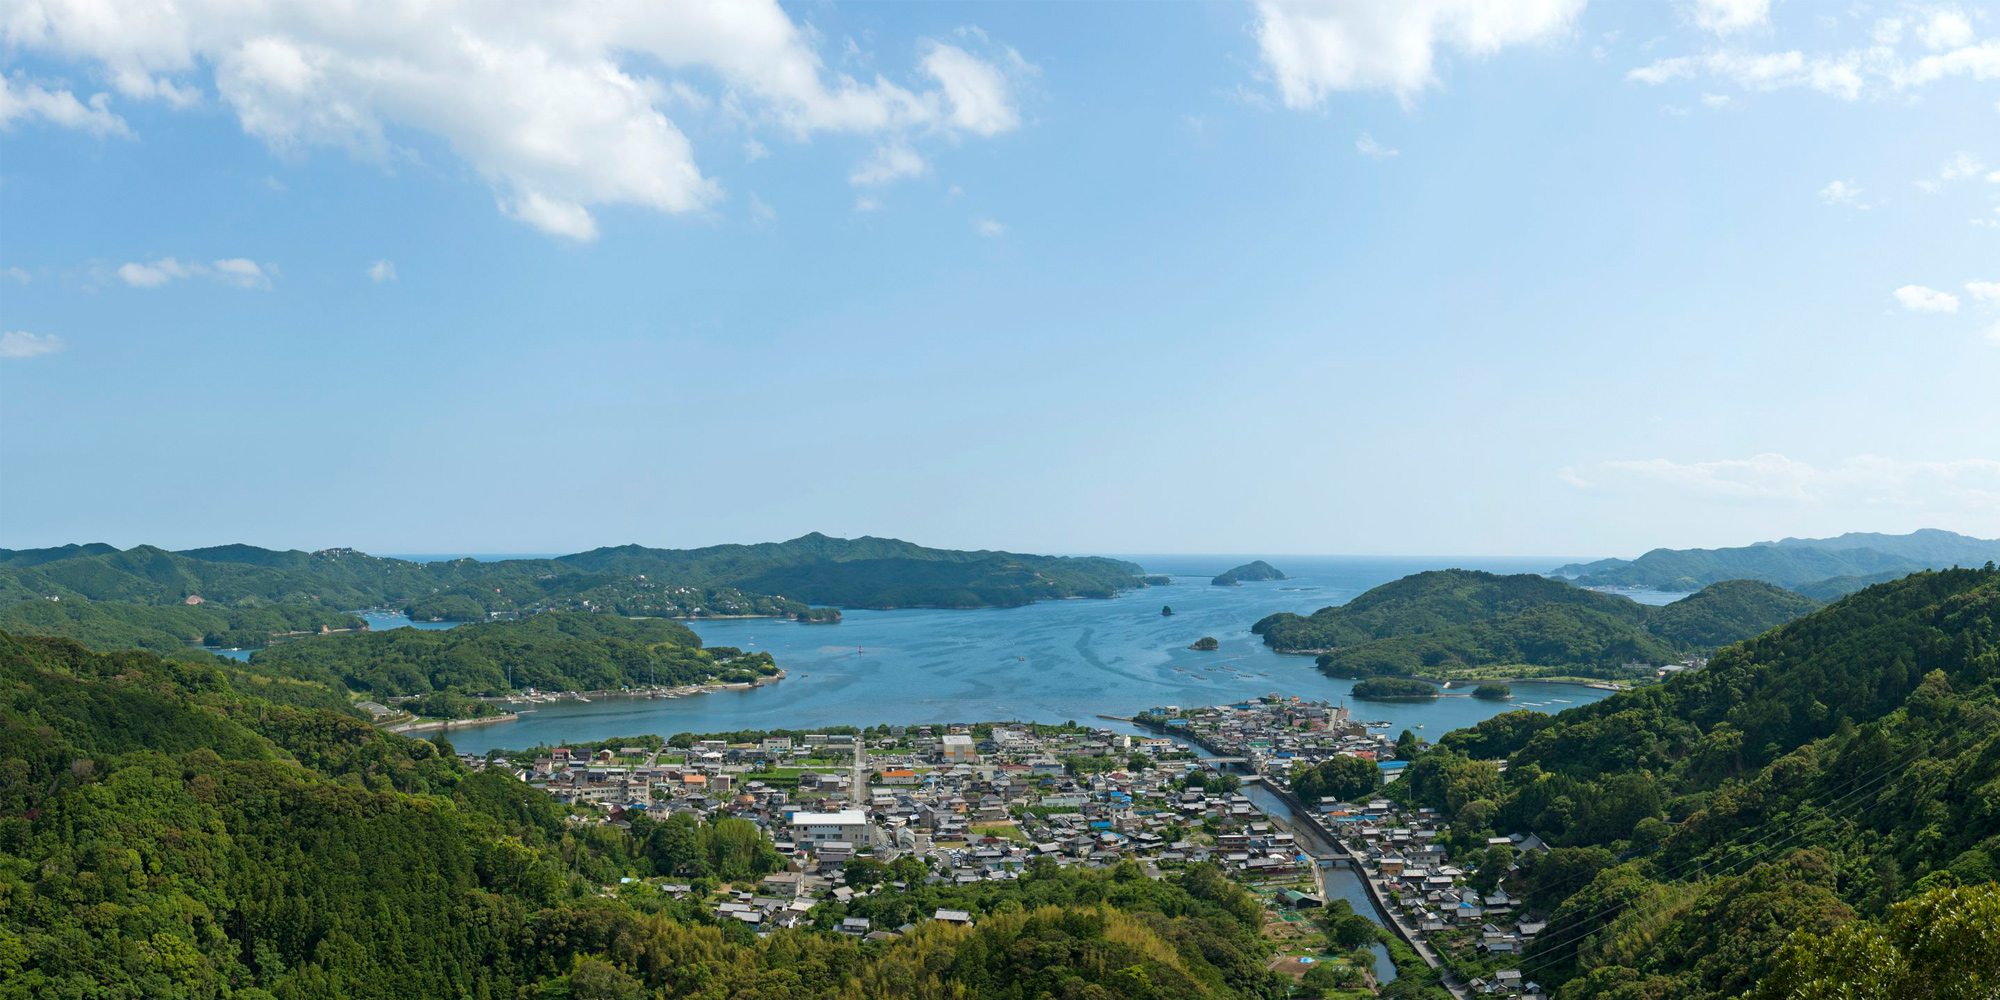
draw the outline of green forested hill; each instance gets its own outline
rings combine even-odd
[[[2000,863],[2000,571],[1925,572],[1873,588],[1717,654],[1708,668],[1551,717],[1513,712],[1448,736],[1411,765],[1389,792],[1445,811],[1452,841],[1477,844],[1493,833],[1535,831],[1556,850],[1522,858],[1508,888],[1554,916],[1519,965],[1526,977],[1560,987],[1559,1000],[1674,998],[1718,1000],[1758,989],[1760,996],[1989,996],[2000,950],[2000,889],[1951,896],[1947,886],[1991,884]],[[1912,912],[1941,914],[1928,945],[1907,936]],[[1941,973],[1973,988],[1970,993],[1917,989]],[[1843,993],[1840,984],[1893,982],[1885,992]],[[1838,954],[1842,942],[1874,942],[1875,951]],[[1781,960],[1780,951],[1796,931],[1798,951]],[[1923,911],[1896,906],[1921,893]],[[1486,758],[1506,757],[1505,773]]]
[[[1669,605],[1646,607],[1645,629],[1680,649],[1702,650],[1716,648],[1750,637],[1814,611],[1821,602],[1775,586],[1753,580],[1724,580]]]
[[[0,998],[7,1000],[372,1000],[446,998],[773,1000],[1015,1000],[1032,997],[1276,1000],[1285,990],[1264,967],[1254,902],[1204,866],[1159,883],[1132,870],[1106,874],[1038,869],[1019,881],[965,891],[887,889],[867,900],[872,913],[921,915],[944,900],[973,910],[974,929],[927,923],[886,946],[815,931],[777,931],[760,940],[740,925],[716,926],[704,908],[655,897],[628,902],[609,893],[623,874],[754,880],[778,860],[747,821],[634,823],[633,829],[568,823],[551,800],[500,772],[471,773],[440,743],[389,735],[344,715],[275,705],[239,692],[219,669],[140,653],[94,654],[69,641],[0,635]]]
[[[1608,674],[1626,662],[1667,663],[1679,656],[1678,648],[1629,620],[1573,605],[1544,605],[1521,613],[1427,633],[1383,639],[1338,648],[1317,656],[1318,667],[1331,676],[1349,678],[1395,675],[1459,676],[1476,667],[1505,666],[1510,677],[1537,674],[1530,666],[1561,674]]]
[[[316,606],[278,605],[245,608],[214,605],[149,605],[113,602],[29,600],[0,606],[0,631],[66,636],[98,650],[141,648],[169,655],[185,650],[189,643],[234,647],[262,646],[279,634],[317,632],[322,626],[332,629],[362,629],[366,624],[358,617]]]
[[[1800,587],[1835,578],[1901,576],[1918,570],[1980,565],[2000,558],[2000,540],[1986,540],[1935,529],[1923,529],[1903,536],[1856,532],[1825,539],[1787,538],[1777,542],[1718,549],[1655,549],[1633,560],[1611,559],[1559,567],[1554,574],[1575,578],[1579,586],[1633,586],[1672,590],[1691,590],[1726,579],[1756,579],[1788,587]]]
[[[405,607],[417,617],[479,620],[491,612],[538,610],[610,610],[629,615],[695,616],[748,614],[793,615],[814,603],[860,607],[933,606],[1012,606],[1050,598],[1105,597],[1144,585],[1138,566],[1110,559],[931,549],[892,539],[837,539],[814,533],[788,542],[673,550],[625,546],[562,557],[484,562],[468,559],[418,563],[338,549],[304,552],[231,545],[172,552],[146,545],[121,551],[99,544],[39,550],[0,550],[0,605],[36,597],[171,605],[193,595],[212,603],[245,606],[273,603],[310,604],[342,610],[379,605]]]
[[[776,672],[770,653],[745,654],[728,646],[703,650],[700,639],[685,626],[672,621],[569,612],[548,612],[519,620],[472,624],[448,630],[399,629],[309,637],[274,645],[251,655],[251,668],[270,675],[304,679],[384,698],[449,690],[471,695],[495,695],[526,688],[593,691],[645,685],[679,685],[714,680],[747,680]]]
[[[1252,632],[1263,635],[1265,643],[1281,650],[1327,649],[1384,638],[1430,632],[1513,614],[1546,604],[1569,604],[1636,621],[1644,614],[1639,605],[1624,598],[1584,590],[1534,574],[1499,575],[1482,571],[1452,569],[1417,573],[1374,588],[1341,605],[1323,608],[1308,616],[1282,613],[1268,616],[1253,625]]]
[[[1703,653],[1799,617],[1818,605],[1810,599],[1757,581],[1725,581],[1663,608],[1641,605],[1623,597],[1587,591],[1531,574],[1507,576],[1453,570],[1418,574],[1370,590],[1346,605],[1322,609],[1311,616],[1272,615],[1253,626],[1277,649],[1328,648],[1316,660],[1322,670],[1336,677],[1366,677],[1390,674],[1428,675],[1441,678],[1476,674],[1479,668],[1500,667],[1511,675],[1562,674],[1614,675],[1624,662],[1666,663],[1690,652]]]

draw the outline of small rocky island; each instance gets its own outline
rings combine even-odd
[[[1174,612],[1171,606],[1163,606],[1160,612],[1160,616],[1172,616]]]
[[[1213,578],[1211,584],[1218,586],[1236,586],[1245,581],[1258,582],[1287,580],[1288,576],[1262,559],[1231,569]]]
[[[1189,649],[1199,651],[1216,651],[1219,647],[1219,641],[1213,637],[1202,637],[1190,646]]]

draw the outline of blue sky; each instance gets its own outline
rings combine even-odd
[[[669,546],[869,532],[939,545],[1049,551],[1631,555],[1648,548],[1929,526],[2000,536],[2000,19],[1976,7],[1782,2],[1580,3],[897,5],[385,4],[358,19],[340,5],[116,4],[94,19],[80,2],[0,3],[0,543],[353,545],[375,551],[563,551],[630,541]]]

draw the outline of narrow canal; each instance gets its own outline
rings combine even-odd
[[[1240,790],[1258,809],[1281,824],[1320,867],[1328,900],[1338,898],[1347,900],[1355,912],[1382,925],[1384,920],[1361,881],[1361,875],[1344,860],[1345,853],[1327,839],[1314,824],[1308,822],[1284,799],[1258,781],[1245,781]],[[1374,969],[1378,982],[1386,983],[1396,978],[1396,970],[1385,946],[1378,942],[1369,947],[1375,958]],[[1170,732],[1164,734],[1133,725],[1132,731],[1149,736],[1164,735],[1202,759],[1209,760],[1217,756],[1194,742]]]

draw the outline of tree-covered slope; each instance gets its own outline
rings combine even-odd
[[[1668,663],[1678,655],[1676,646],[1660,639],[1633,621],[1576,605],[1548,604],[1508,616],[1440,630],[1343,646],[1317,656],[1317,666],[1332,677],[1354,678],[1387,675],[1431,675],[1446,677],[1472,668],[1495,666],[1550,668],[1559,673],[1609,674],[1626,662]],[[1529,675],[1538,671],[1513,668],[1509,675]]]
[[[1554,574],[1576,579],[1580,586],[1626,586],[1688,591],[1726,579],[1754,579],[1792,588],[1838,577],[1880,577],[1886,574],[1905,575],[1918,570],[1980,565],[2000,558],[2000,540],[1986,540],[1927,528],[1904,536],[1856,532],[1828,539],[1791,539],[1734,548],[1673,550],[1657,548],[1633,560],[1610,559],[1559,567]]]
[[[232,647],[262,646],[278,635],[316,632],[320,629],[365,629],[363,619],[322,607],[302,605],[270,605],[258,607],[234,607],[218,605],[153,605],[113,602],[29,600],[0,606],[0,631],[61,636],[75,639],[96,650],[143,648],[164,654],[178,653],[191,643]]]
[[[1582,590],[1559,581],[1530,574],[1506,576],[1460,571],[1420,573],[1368,591],[1349,604],[1323,609],[1311,616],[1273,615],[1256,624],[1268,643],[1280,649],[1322,648],[1317,665],[1332,676],[1352,678],[1396,674],[1454,677],[1492,667],[1516,667],[1512,675],[1563,674],[1613,676],[1627,662],[1664,663],[1746,638],[1803,615],[1818,605],[1808,598],[1757,581],[1724,581],[1664,608],[1641,605],[1624,597]]]
[[[1437,631],[1488,619],[1504,617],[1548,604],[1572,605],[1635,621],[1644,614],[1639,605],[1624,598],[1584,590],[1534,574],[1498,575],[1481,571],[1452,569],[1417,573],[1374,588],[1341,605],[1323,608],[1308,616],[1281,613],[1259,620],[1251,631],[1263,635],[1266,644],[1281,650],[1328,649],[1377,639]]]
[[[645,685],[678,685],[715,680],[748,680],[777,670],[769,653],[745,654],[732,648],[702,649],[700,639],[686,627],[674,621],[567,612],[548,612],[523,619],[467,625],[448,630],[401,629],[309,637],[274,645],[253,654],[250,663],[257,672],[315,681],[385,698],[450,690],[472,695],[500,695],[512,690],[603,690]]]
[[[1138,566],[1115,559],[932,549],[893,539],[837,539],[814,533],[787,542],[674,550],[622,546],[552,559],[405,561],[338,548],[307,553],[234,545],[171,552],[147,545],[121,551],[99,545],[5,552],[0,561],[0,604],[40,597],[169,605],[196,595],[211,603],[250,606],[267,603],[313,604],[340,610],[387,604],[409,609],[415,616],[478,620],[490,613],[542,610],[610,610],[629,615],[796,615],[810,603],[864,607],[1017,605],[1050,598],[1103,597],[1145,585]]]
[[[924,923],[897,941],[869,947],[842,935],[797,929],[759,938],[734,921],[719,926],[702,906],[655,897],[630,901],[610,891],[622,874],[755,878],[776,858],[749,822],[582,825],[569,823],[549,798],[499,772],[471,773],[440,744],[386,734],[344,715],[276,706],[234,689],[218,669],[135,653],[97,655],[64,640],[0,635],[0,998],[7,1000],[389,1000],[393,998],[691,998],[695,1000],[1017,1000],[1033,997],[1277,1000],[1282,982],[1264,969],[1256,904],[1204,865],[1159,883],[1130,870],[1098,873],[1037,869],[1018,882],[961,889],[946,881],[868,897],[873,913],[922,915],[943,899],[972,910],[975,928]],[[724,859],[723,869],[681,849],[690,846]]]
[[[1992,949],[1991,929],[1966,920],[1986,898],[1942,899],[1940,888],[1992,882],[2000,850],[2000,571],[1924,572],[1859,592],[1825,609],[1718,653],[1708,668],[1547,718],[1514,712],[1452,735],[1412,764],[1390,792],[1446,812],[1451,842],[1477,844],[1493,833],[1536,831],[1556,850],[1522,858],[1508,888],[1553,917],[1519,965],[1525,976],[1559,988],[1558,999],[1667,997],[1718,1000],[1756,989],[1764,996],[1932,996],[1984,994],[1908,992],[1954,950],[1971,962]],[[1826,940],[1880,941],[1884,963],[1910,910],[1896,904],[1920,895],[1937,906],[1971,908],[1938,925],[1934,953],[1900,971],[1861,955],[1845,970],[1827,959]],[[1841,982],[1868,976],[1906,979],[1888,993],[1840,993]],[[1821,992],[1785,993],[1798,982],[1819,982]],[[1487,759],[1506,757],[1505,773]]]
[[[1717,648],[1758,634],[1814,611],[1820,604],[1813,599],[1757,580],[1724,580],[1705,587],[1701,591],[1667,605],[1646,608],[1645,629],[1681,650],[1700,650]]]

